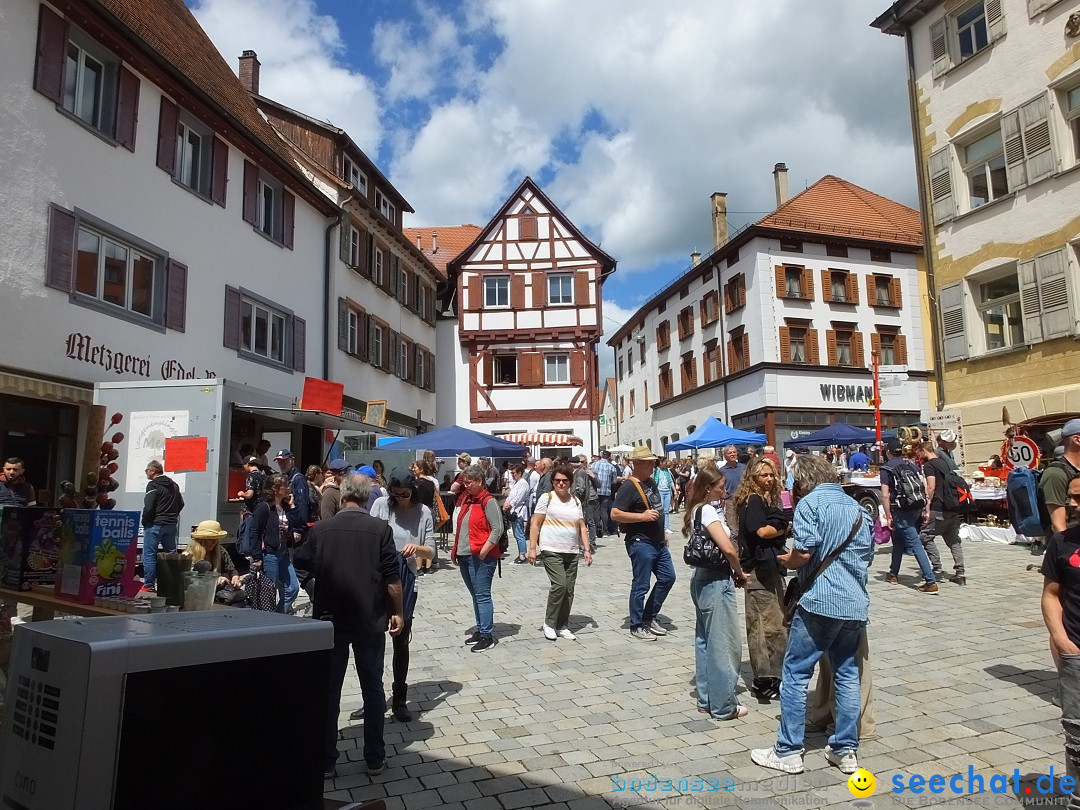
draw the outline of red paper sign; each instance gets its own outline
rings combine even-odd
[[[338,416],[342,414],[343,406],[344,384],[306,376],[301,401],[301,410],[319,411]]]
[[[166,438],[165,443],[164,460],[163,465],[165,470],[169,472],[202,472],[207,470],[207,460],[208,438],[204,436]]]

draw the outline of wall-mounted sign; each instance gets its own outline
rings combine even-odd
[[[862,404],[873,398],[873,385],[849,385],[821,383],[820,388],[821,399],[825,402],[834,402],[838,403],[849,402]]]
[[[141,356],[130,352],[123,351],[118,347],[104,345],[85,333],[75,332],[68,335],[65,342],[65,353],[68,358],[97,367],[117,375],[130,374],[149,379],[153,377],[155,371],[160,373],[160,378],[166,380],[217,378],[217,374],[210,370],[197,368],[194,363],[190,366],[186,366],[174,359],[167,359],[158,366],[150,355]]]

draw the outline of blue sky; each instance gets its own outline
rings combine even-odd
[[[730,0],[465,0],[461,2],[401,0],[187,0],[231,66],[244,48],[259,52],[262,94],[346,128],[417,210],[406,225],[484,224],[526,174],[532,176],[581,229],[619,261],[619,270],[605,288],[605,326],[613,332],[649,295],[687,267],[691,251],[712,249],[709,197],[713,191],[727,191],[733,229],[773,209],[772,167],[777,161],[788,164],[792,194],[831,173],[914,207],[916,198],[902,41],[869,28],[869,21],[888,4],[858,0],[737,2]]]

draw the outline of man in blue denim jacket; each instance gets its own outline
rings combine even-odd
[[[751,758],[757,765],[789,773],[802,773],[807,691],[815,666],[823,655],[828,655],[834,669],[836,728],[824,751],[826,760],[848,774],[856,772],[860,705],[860,685],[857,656],[861,634],[868,620],[869,597],[866,588],[868,568],[874,556],[870,517],[839,485],[835,467],[821,456],[801,455],[794,467],[796,507],[794,512],[792,550],[776,559],[797,574],[804,589],[789,632],[781,683],[781,722],[775,746],[751,751]],[[824,560],[841,548],[850,535],[851,542],[820,576],[813,578]]]

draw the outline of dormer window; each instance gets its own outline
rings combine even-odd
[[[367,186],[367,177],[360,169],[358,165],[348,158],[344,158],[343,165],[343,179],[359,192],[366,196],[368,191]]]
[[[388,220],[392,223],[396,223],[396,207],[380,192],[376,190],[376,204],[380,213]]]

